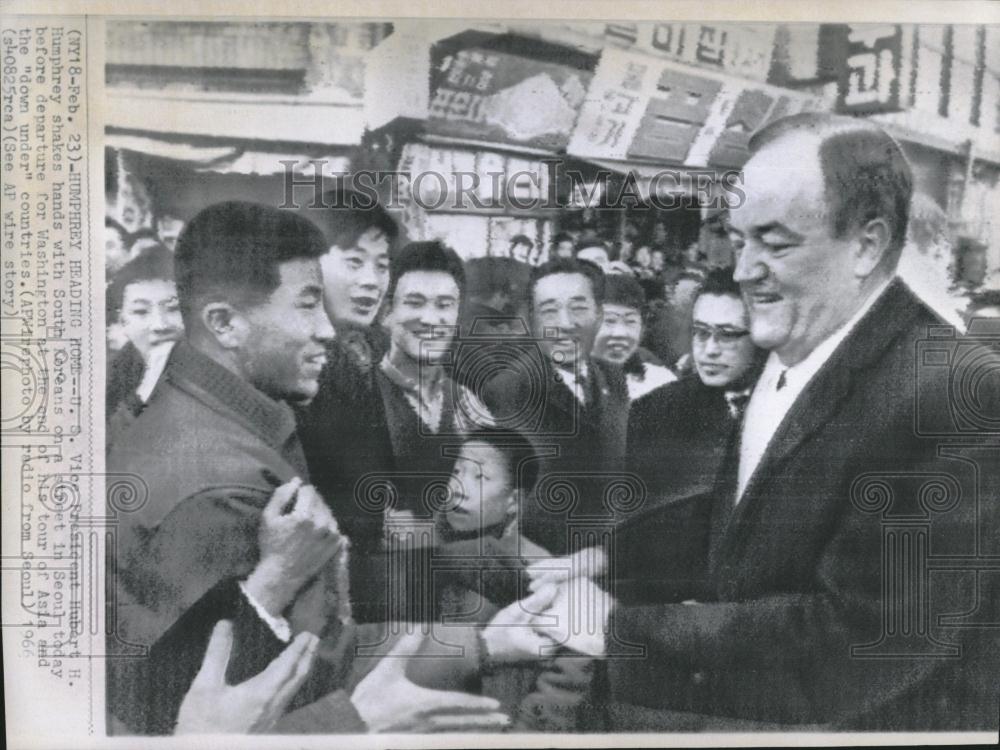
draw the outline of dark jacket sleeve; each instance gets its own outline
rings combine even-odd
[[[108,667],[108,711],[136,732],[142,734],[169,734],[173,731],[180,705],[201,666],[212,631],[221,619],[233,620],[233,646],[227,671],[227,683],[237,684],[261,672],[286,646],[257,615],[240,590],[237,579],[231,578],[220,582],[191,607],[150,649],[146,657],[110,660]]]
[[[679,689],[689,696],[691,706],[707,710],[716,727],[720,717],[768,723],[789,722],[846,727],[862,726],[869,716],[884,715],[895,700],[932,682],[934,672],[950,660],[937,658],[866,658],[853,650],[870,642],[879,633],[883,611],[880,526],[857,513],[847,513],[816,563],[816,590],[808,593],[773,593],[741,601],[621,605],[612,610],[612,632],[621,641],[640,644],[647,649],[650,683],[658,686],[643,696],[642,680],[619,681],[621,692],[629,695],[624,702],[650,705],[671,675],[692,676],[694,681],[681,680]],[[932,590],[942,611],[961,611],[961,594],[938,585]],[[969,525],[959,512],[953,522],[958,533]],[[628,668],[612,660],[608,670]]]
[[[217,585],[227,579],[242,579],[252,570],[258,559],[257,536],[260,509],[267,503],[269,492],[261,489],[235,486],[214,488],[196,494],[182,501],[157,525],[147,528],[121,529],[117,537],[116,568],[108,573],[115,576],[118,588],[115,616],[115,631],[124,642],[151,646],[190,608]]]

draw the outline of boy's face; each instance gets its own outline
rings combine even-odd
[[[461,291],[455,278],[447,272],[426,270],[408,271],[399,279],[384,322],[391,337],[391,345],[395,351],[403,353],[413,360],[431,364],[439,363],[446,356],[458,322]]]
[[[451,502],[445,517],[452,528],[459,531],[476,531],[502,523],[515,508],[516,502],[513,478],[504,457],[497,448],[482,442],[472,441],[463,446],[457,459],[449,484]]]
[[[389,283],[389,239],[378,228],[371,228],[360,236],[354,246],[345,248],[334,245],[321,259],[325,289],[325,304],[330,317],[335,321],[342,321],[361,326],[370,326],[374,320]]]
[[[246,335],[241,347],[244,374],[253,385],[276,400],[306,401],[316,396],[320,373],[326,362],[326,344],[336,336],[322,303],[323,286],[319,264],[312,259],[296,259],[279,264],[281,283],[264,302],[247,308],[244,313]]]

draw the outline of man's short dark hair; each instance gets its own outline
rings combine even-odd
[[[533,249],[534,245],[533,241],[526,235],[522,234],[519,234],[512,237],[510,241],[510,247],[512,248],[518,245],[525,245],[529,247],[529,249]]]
[[[574,258],[562,258],[556,257],[539,266],[533,267],[529,280],[528,291],[529,304],[534,305],[534,292],[538,282],[545,277],[558,274],[580,274],[586,277],[590,282],[593,295],[597,304],[603,304],[605,285],[605,275],[599,267],[592,263]]]
[[[386,297],[391,301],[399,281],[406,273],[418,271],[431,271],[447,273],[454,279],[459,289],[460,295],[464,296],[466,279],[463,262],[456,252],[442,242],[436,240],[409,243],[393,256],[390,262],[390,279]]]
[[[250,202],[230,201],[212,205],[198,213],[186,226],[178,239],[175,256],[175,269],[179,302],[185,325],[190,327],[198,311],[196,305],[211,298],[224,299],[237,306],[256,303],[267,298],[281,283],[279,266],[286,262],[305,259],[318,259],[326,250],[325,238],[315,225],[293,212]]]
[[[390,252],[400,233],[399,226],[385,208],[378,204],[370,205],[369,201],[354,191],[344,188],[335,188],[324,193],[322,197],[323,208],[305,208],[302,213],[321,229],[330,247],[336,246],[342,249],[353,248],[361,236],[372,229],[378,229],[386,238],[390,246]]]
[[[494,448],[502,455],[507,464],[508,471],[513,479],[513,488],[528,492],[532,490],[537,482],[539,471],[538,455],[534,445],[524,434],[516,430],[500,427],[479,427],[464,435],[464,443],[481,442]]]
[[[114,276],[108,288],[106,296],[108,321],[115,320],[120,315],[126,289],[131,284],[155,280],[174,281],[174,257],[172,252],[163,245],[153,245],[142,250],[138,255],[127,262]]]
[[[559,232],[553,236],[551,242],[553,246],[555,246],[562,242],[567,241],[573,242],[573,236],[567,232]]]
[[[142,227],[127,236],[127,241],[128,249],[131,251],[136,244],[142,240],[152,240],[157,243],[161,243],[161,239],[155,229],[148,227]]]
[[[740,285],[733,279],[734,269],[728,268],[714,268],[709,271],[693,296],[695,301],[703,295],[732,296],[742,300]]]
[[[789,133],[806,132],[820,137],[819,156],[834,237],[841,237],[851,228],[880,217],[887,223],[891,231],[889,249],[897,257],[906,241],[907,224],[913,189],[912,170],[898,143],[884,130],[870,121],[823,113],[810,112],[779,119],[760,130],[751,138],[749,146],[753,154]]]
[[[592,234],[583,236],[575,243],[574,250],[574,255],[585,249],[596,247],[603,249],[606,253],[610,252],[609,245],[599,236]]]
[[[638,280],[631,276],[624,274],[610,274],[605,277],[604,300],[605,305],[613,304],[636,309],[641,311],[645,308],[646,295]]]

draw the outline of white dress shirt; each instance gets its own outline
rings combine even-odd
[[[269,628],[276,637],[283,642],[287,643],[291,641],[292,636],[290,624],[286,618],[273,616],[251,595],[247,589],[244,581],[240,581],[239,587],[245,598],[255,611],[260,618]]]
[[[785,367],[774,352],[770,354],[754,389],[746,409],[741,435],[736,504],[740,501],[749,481],[764,455],[771,440],[793,405],[817,373],[829,359],[855,326],[882,295],[891,282],[887,281],[874,291],[860,308],[848,321],[822,342],[804,359],[792,367]],[[776,388],[783,373],[785,382],[782,388]]]
[[[586,363],[582,361],[576,364],[576,369],[569,369],[558,366],[554,368],[557,376],[575,396],[582,406],[586,406],[587,401],[584,386],[588,373],[588,368]]]

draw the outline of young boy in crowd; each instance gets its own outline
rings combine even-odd
[[[528,581],[523,569],[531,562],[550,557],[549,552],[525,536],[519,530],[518,509],[533,487],[538,476],[538,463],[533,445],[518,432],[508,429],[493,428],[477,430],[467,435],[458,453],[449,483],[449,498],[440,514],[435,562],[448,566],[433,578],[439,585],[437,603],[441,615],[457,618],[488,618],[498,610],[528,594]]]
[[[488,624],[501,609],[528,596],[531,580],[526,571],[528,565],[551,557],[549,552],[525,536],[519,528],[518,510],[533,488],[538,476],[538,457],[533,444],[517,431],[500,428],[479,429],[466,435],[459,449],[449,484],[448,500],[437,516],[436,544],[430,558],[432,591],[436,603],[434,621],[446,624]],[[546,656],[540,654],[526,664],[487,665],[474,673],[464,669],[460,659],[415,659],[406,674],[417,683],[430,687],[480,692],[498,700],[513,720],[514,731],[571,731],[580,727],[579,713],[590,684],[592,660],[561,654]],[[432,651],[442,645],[432,640],[427,645]]]

